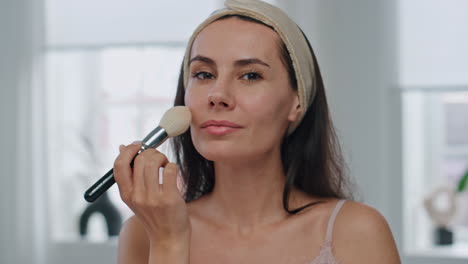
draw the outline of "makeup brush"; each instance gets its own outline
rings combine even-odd
[[[133,169],[133,165],[135,157],[148,148],[156,148],[164,142],[167,138],[177,136],[185,132],[189,127],[191,120],[191,112],[186,106],[176,106],[166,111],[157,127],[146,136],[142,141],[141,149],[138,152],[133,159],[130,165]],[[93,202],[112,186],[115,182],[113,173],[113,169],[111,169],[84,193],[84,197],[86,201]]]

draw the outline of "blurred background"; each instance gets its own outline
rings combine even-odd
[[[132,214],[120,200],[115,186],[96,209],[83,200],[83,192],[112,166],[119,144],[127,144],[142,137],[159,123],[161,115],[172,103],[185,44],[194,28],[215,9],[222,7],[223,0],[177,1],[143,0],[0,0],[0,167],[0,263],[116,263],[116,227]],[[271,0],[270,2],[284,9],[306,33],[316,53],[323,75],[332,113],[352,175],[360,187],[359,200],[377,208],[388,220],[398,244],[403,263],[468,263],[468,191],[466,186],[468,165],[468,26],[468,1],[460,0],[296,0]],[[428,206],[439,211],[445,221],[434,221],[428,212]],[[440,233],[434,233],[442,225],[445,229]],[[160,148],[167,153],[167,145]]]

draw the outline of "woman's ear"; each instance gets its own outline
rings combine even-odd
[[[294,100],[291,106],[290,113],[289,111],[288,120],[291,122],[293,122],[297,120],[302,112],[303,111],[299,101],[299,97],[297,94],[294,96]]]

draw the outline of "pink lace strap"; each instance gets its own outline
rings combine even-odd
[[[332,240],[332,236],[333,228],[336,217],[340,210],[342,206],[346,201],[347,200],[339,200],[336,205],[329,219],[328,225],[327,227],[326,238],[325,243],[333,241]]]

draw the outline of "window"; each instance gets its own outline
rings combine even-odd
[[[175,94],[180,64],[183,58],[184,46],[171,46],[114,47],[101,49],[60,51],[49,51],[46,60],[47,70],[46,74],[47,94],[51,103],[47,106],[49,134],[48,133],[49,164],[50,202],[53,222],[51,232],[54,240],[75,240],[79,237],[77,220],[88,205],[83,199],[70,199],[74,197],[82,197],[84,191],[112,167],[113,161],[118,154],[118,144],[130,144],[134,140],[141,140],[146,134],[157,126],[162,115],[172,105]],[[107,240],[107,230],[102,226],[103,221],[91,220],[102,218],[100,213],[91,218],[88,235],[91,240]],[[109,191],[110,199],[118,208],[124,220],[132,213],[121,201],[116,187]]]
[[[468,222],[466,214],[468,192],[457,193],[455,198],[458,203],[457,213],[451,220],[449,226],[454,235],[454,245],[436,246],[434,232],[435,226],[423,204],[425,199],[433,192],[442,187],[455,190],[460,179],[468,169],[468,74],[468,60],[466,60],[468,53],[468,29],[464,26],[468,22],[465,10],[468,8],[468,2],[457,0],[440,1],[434,0],[417,0],[415,1],[399,1],[400,75],[400,88],[402,88],[402,96],[404,196],[404,248],[409,256],[414,256],[418,259],[426,259],[425,263],[442,263],[450,260],[465,262],[468,258]],[[448,196],[440,195],[434,202],[434,206],[443,209],[449,204]]]
[[[468,201],[468,194],[467,190],[456,194],[457,212],[450,222],[449,228],[453,231],[454,239],[454,244],[450,246],[436,246],[434,235],[435,225],[423,205],[424,198],[441,187],[456,190],[461,179],[468,170],[468,91],[443,91],[407,90],[403,95],[404,174],[406,190],[404,190],[406,201],[404,214],[405,218],[406,235],[405,242],[407,250],[416,254],[429,255],[440,255],[468,257],[468,216],[465,208]],[[435,201],[435,205],[447,209],[447,202],[442,194]]]

